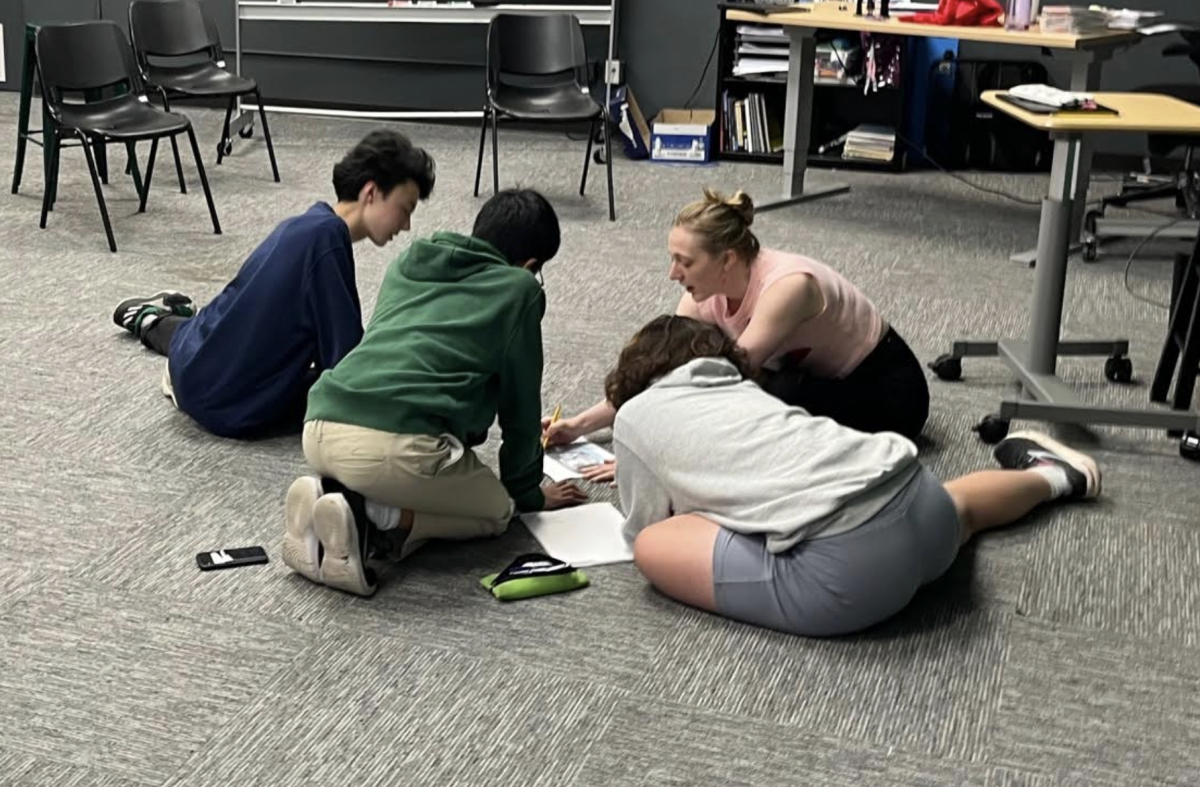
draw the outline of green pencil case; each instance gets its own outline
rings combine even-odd
[[[512,601],[572,591],[588,586],[589,580],[585,573],[565,562],[540,553],[530,553],[519,556],[502,571],[484,576],[480,581],[481,585],[501,601]]]

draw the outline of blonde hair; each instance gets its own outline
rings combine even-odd
[[[750,229],[754,216],[753,200],[744,192],[739,190],[729,197],[707,187],[703,190],[704,198],[688,204],[677,215],[674,226],[684,228],[694,233],[708,252],[716,256],[730,249],[740,258],[749,263],[753,261],[760,249],[760,242]]]

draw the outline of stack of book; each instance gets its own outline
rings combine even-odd
[[[789,42],[782,26],[775,26],[748,24],[737,25],[732,72],[733,76],[769,76],[786,74],[789,57]]]
[[[893,161],[895,145],[895,132],[891,127],[871,124],[861,124],[847,134],[842,154],[842,159],[854,159],[881,162]]]
[[[1041,8],[1039,19],[1040,28],[1043,33],[1056,33],[1076,35],[1086,35],[1107,32],[1109,22],[1108,15],[1102,11],[1080,6],[1045,6]]]
[[[723,95],[723,110],[724,126],[721,130],[722,136],[722,151],[764,154],[777,152],[783,149],[782,131],[777,116],[768,112],[766,99],[762,93],[750,93],[743,97],[733,96],[727,90]]]

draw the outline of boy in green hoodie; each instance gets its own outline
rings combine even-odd
[[[372,530],[393,531],[389,540],[404,558],[429,539],[469,539],[502,534],[515,511],[547,510],[578,504],[587,496],[571,482],[543,487],[540,392],[543,362],[541,326],[546,300],[540,281],[541,267],[559,251],[560,231],[556,214],[546,198],[531,190],[506,190],[492,197],[477,215],[471,238],[446,231],[415,242],[386,272],[372,318],[360,343],[311,388],[302,443],[307,462],[320,475],[300,477],[287,493],[283,559],[288,566],[312,581],[366,597],[376,592],[376,578],[365,564]],[[499,479],[473,452],[497,417],[502,431]]]

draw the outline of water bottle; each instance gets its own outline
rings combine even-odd
[[[1005,0],[1005,29],[1023,31],[1028,29],[1031,25],[1033,0]]]

